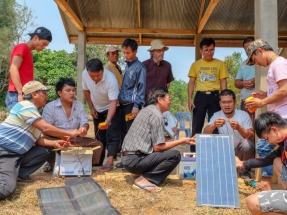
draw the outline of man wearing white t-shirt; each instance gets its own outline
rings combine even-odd
[[[218,129],[219,134],[229,134],[233,135],[234,142],[235,154],[239,159],[244,161],[249,159],[254,158],[255,152],[253,140],[254,140],[254,130],[252,126],[251,118],[250,118],[249,114],[244,111],[240,110],[235,110],[235,104],[236,104],[234,92],[228,89],[226,89],[220,92],[220,100],[219,104],[221,108],[221,111],[215,112],[211,118],[208,124],[204,129],[204,134],[212,134],[215,129]],[[245,176],[250,176],[247,170],[239,172],[240,176],[244,177]]]
[[[120,139],[119,117],[118,100],[119,89],[118,82],[114,74],[104,68],[102,62],[98,59],[94,58],[89,60],[86,65],[86,69],[83,71],[82,78],[82,84],[84,92],[84,95],[90,110],[90,112],[93,118],[95,133],[95,138],[102,142],[104,148],[101,157],[100,162],[101,166],[105,158],[105,154],[106,148],[108,152],[107,156],[108,158],[105,164],[101,168],[102,171],[108,171],[113,169],[113,165],[114,157],[116,157],[119,149]],[[99,123],[103,123],[101,122],[106,122],[107,126],[99,128]]]

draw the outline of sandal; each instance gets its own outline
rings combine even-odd
[[[46,172],[51,172],[53,169],[49,163],[45,163],[47,164],[43,167],[43,171]]]

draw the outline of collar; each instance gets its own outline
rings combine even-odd
[[[125,61],[129,67],[130,66],[136,61],[138,61],[138,60],[137,56],[136,59],[131,61]]]
[[[59,107],[63,106],[59,97],[56,101],[55,99],[55,106],[58,107]],[[75,105],[75,101],[73,101],[72,108],[72,109],[76,109]]]
[[[152,65],[156,64],[157,66],[157,64],[153,59],[151,56],[150,61]],[[160,61],[158,66],[161,65],[162,67],[163,63],[162,65],[163,61],[162,59],[161,61]]]

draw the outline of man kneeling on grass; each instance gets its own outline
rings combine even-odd
[[[0,200],[7,198],[15,191],[17,182],[31,182],[28,176],[41,167],[51,155],[52,148],[62,148],[68,146],[68,142],[62,140],[54,141],[41,138],[41,131],[49,135],[58,137],[65,136],[77,136],[82,133],[77,129],[70,131],[63,130],[48,124],[41,116],[38,111],[38,108],[43,107],[47,101],[47,91],[51,89],[46,87],[38,81],[30,81],[23,86],[23,96],[24,100],[14,105],[5,121],[0,126]]]
[[[124,140],[122,148],[123,156],[122,158],[124,167],[127,171],[131,172],[134,177],[136,177],[133,187],[151,192],[158,192],[162,189],[155,185],[160,185],[179,163],[181,158],[180,152],[171,148],[181,144],[195,145],[195,138],[182,138],[184,139],[169,142],[165,142],[164,121],[162,113],[169,110],[171,103],[167,89],[160,87],[151,90],[148,96],[148,101],[150,105],[140,111],[135,119]]]
[[[252,215],[283,214],[287,214],[287,166],[287,125],[284,119],[276,113],[271,112],[267,112],[260,115],[256,118],[255,123],[255,128],[257,136],[264,139],[270,143],[278,145],[279,147],[263,158],[256,158],[250,159],[246,161],[240,161],[236,156],[236,167],[244,170],[245,169],[263,167],[268,166],[273,164],[275,173],[280,176],[279,180],[284,190],[280,190],[266,191],[260,192],[249,196],[246,200],[248,208]],[[269,188],[271,190],[270,185]]]

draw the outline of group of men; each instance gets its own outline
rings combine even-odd
[[[286,119],[287,60],[275,54],[272,48],[264,41],[249,37],[244,40],[243,46],[249,59],[241,65],[234,85],[241,90],[241,110],[235,110],[236,99],[233,91],[227,89],[227,83],[228,73],[222,61],[213,58],[215,47],[215,41],[211,38],[204,38],[200,44],[200,51],[203,58],[193,63],[189,71],[188,98],[189,109],[193,113],[192,136],[174,141],[167,141],[165,137],[164,124],[162,113],[170,109],[171,101],[167,89],[174,78],[172,72],[170,63],[163,60],[164,54],[168,49],[160,40],[152,40],[150,50],[151,58],[141,63],[136,56],[138,45],[134,39],[126,39],[122,44],[122,49],[126,62],[124,75],[117,62],[120,50],[114,46],[108,46],[105,53],[109,61],[105,67],[99,59],[91,59],[87,62],[86,67],[82,74],[82,83],[84,94],[95,126],[95,138],[101,141],[104,149],[99,162],[102,171],[108,171],[113,169],[114,160],[118,153],[122,152],[122,166],[135,177],[133,188],[146,190],[150,192],[158,192],[162,189],[159,186],[180,161],[180,153],[172,148],[180,144],[187,144],[191,145],[191,151],[195,151],[195,134],[202,133],[206,112],[208,116],[208,125],[204,128],[203,133],[233,134],[237,165],[240,170],[241,176],[247,176],[250,168],[269,165],[274,161],[275,168],[280,167],[275,156],[271,156],[267,162],[260,162],[272,149],[268,143],[285,143],[284,135],[286,124],[282,118]],[[51,155],[51,148],[61,148],[69,146],[69,142],[64,140],[52,140],[41,135],[41,131],[46,135],[55,137],[70,136],[85,136],[89,127],[85,113],[80,117],[83,105],[74,102],[75,94],[75,83],[69,79],[60,79],[56,86],[56,91],[59,99],[48,105],[42,117],[36,109],[44,106],[47,100],[47,92],[49,88],[34,80],[32,50],[42,51],[52,40],[52,34],[47,28],[39,27],[31,35],[31,41],[15,46],[11,54],[10,79],[6,102],[10,112],[8,117],[0,127],[0,199],[4,199],[13,193],[16,187],[16,182],[23,180],[29,181],[29,175],[39,168]],[[254,67],[255,63],[261,66],[269,66],[267,77],[268,92],[254,91]],[[268,104],[268,110],[278,113],[277,115],[271,112],[262,115],[255,122],[255,129],[258,136],[263,138],[257,147],[257,151],[263,158],[254,159],[254,115],[248,113],[247,109],[255,107],[259,108]],[[263,206],[258,193],[258,200],[250,203],[250,212],[254,202],[260,205],[262,210],[266,210]],[[283,168],[277,171],[283,177],[282,181],[286,183],[286,179],[284,175],[287,171]],[[271,132],[280,134],[277,139],[268,140]],[[286,154],[282,154],[283,159],[281,166],[285,167]],[[250,101],[244,100],[252,94],[255,99]],[[62,112],[63,117],[56,118],[56,112]],[[132,120],[124,119],[127,114],[132,116]],[[104,165],[105,154],[107,149],[107,159]],[[101,122],[105,122],[105,126],[99,126]],[[62,124],[56,121],[62,119]],[[75,117],[75,122],[70,123]],[[272,197],[272,192],[267,198]]]

